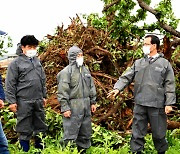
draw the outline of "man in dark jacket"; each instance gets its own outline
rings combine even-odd
[[[140,154],[144,147],[144,137],[147,132],[148,121],[150,123],[152,131],[153,140],[155,147],[159,154],[164,154],[168,147],[167,142],[165,138],[166,133],[167,125],[166,113],[172,112],[172,105],[176,103],[175,88],[175,84],[174,73],[171,64],[164,58],[162,54],[158,53],[157,51],[160,45],[160,41],[159,38],[153,35],[149,35],[145,37],[144,43],[143,50],[145,57],[135,61],[131,68],[127,69],[119,79],[114,86],[114,90],[109,93],[107,97],[115,96],[134,80],[135,80],[134,85],[134,94],[135,100],[134,115],[132,129],[132,136],[130,144],[132,152],[136,152]]]
[[[66,143],[70,141],[75,141],[77,145],[79,150],[82,149],[86,149],[90,147],[91,145],[90,139],[92,131],[91,124],[91,112],[95,112],[96,110],[95,102],[96,100],[96,93],[95,86],[93,80],[89,71],[83,64],[83,54],[81,49],[76,46],[74,46],[69,49],[68,53],[69,65],[62,70],[62,71],[58,73],[57,77],[58,85],[58,99],[61,105],[61,111],[64,115],[63,120],[63,124],[64,132],[63,141]]]
[[[0,154],[9,154],[8,145],[7,139],[4,133],[1,122],[0,120]],[[0,76],[0,109],[4,107],[4,102],[5,98],[4,89],[3,88],[1,74]]]
[[[46,95],[46,90],[45,83],[46,79],[44,70],[38,58],[36,57],[37,53],[36,49],[38,45],[39,41],[32,35],[25,35],[21,40],[20,44],[22,45],[18,47],[20,47],[24,53],[20,53],[18,57],[13,60],[8,67],[6,79],[5,83],[6,89],[5,93],[6,95],[6,99],[10,105],[9,106],[10,110],[17,113],[17,123],[16,130],[19,134],[20,143],[24,151],[28,152],[29,148],[29,142],[33,133],[34,133],[35,137],[35,148],[43,148],[40,140],[37,135],[41,132],[44,133],[47,129],[45,122],[45,117],[44,110],[43,106],[45,101]]]

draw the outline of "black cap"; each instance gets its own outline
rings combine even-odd
[[[0,30],[0,35],[6,35],[7,33],[3,31]]]

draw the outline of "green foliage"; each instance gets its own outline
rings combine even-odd
[[[86,18],[89,25],[94,25],[95,28],[100,29],[106,30],[107,28],[108,23],[105,17],[106,16],[104,16],[100,18],[98,14],[93,14],[93,13],[89,15],[84,14],[83,17],[85,20]]]
[[[9,144],[9,149],[11,154],[35,154],[39,153],[44,154],[78,154],[78,151],[76,147],[73,147],[69,144],[64,148],[60,146],[59,141],[53,139],[48,136],[46,138],[42,139],[43,143],[45,146],[46,147],[42,150],[40,149],[36,149],[34,148],[34,144],[33,140],[30,144],[30,150],[27,152],[23,152],[20,146],[19,142],[17,142],[14,144]]]
[[[180,150],[180,129],[174,129],[173,131],[169,130],[168,129],[166,137],[169,145],[169,148],[167,152],[165,153],[168,154],[179,154]],[[145,137],[145,141],[146,140],[144,153],[147,154],[157,153],[156,152],[156,150],[155,150],[152,138],[152,136],[153,135],[149,134]]]
[[[156,15],[160,18],[160,22],[166,23],[167,24],[171,26],[172,28],[176,29],[179,23],[180,19],[176,19],[176,16],[175,18],[174,13],[172,9],[171,0],[163,0],[159,3],[158,7],[154,10],[158,11],[158,15]],[[165,30],[160,27],[160,23],[158,21],[157,23],[158,29],[159,29],[161,33],[165,34],[166,36],[171,37],[170,33],[165,31]]]
[[[174,51],[171,58],[173,59],[171,60],[175,60],[177,58],[177,61],[180,62],[180,57],[178,55],[180,50],[180,46],[178,46]],[[177,57],[177,56],[178,56],[179,57]]]
[[[177,28],[179,21],[179,19],[176,19],[173,12],[172,7],[171,0],[164,0],[160,2],[158,6],[155,10],[158,11],[158,16],[160,17],[160,21],[162,21],[173,27],[175,29]],[[164,32],[163,30],[162,32]]]
[[[177,107],[180,109],[180,72],[175,64],[174,65],[173,67],[176,72],[175,73],[176,88]],[[171,58],[174,62],[176,62],[180,64],[180,51],[179,53],[180,49],[180,46],[178,46],[174,51]]]
[[[29,154],[41,153],[44,154],[78,154],[77,148],[76,146],[72,144],[68,144],[68,146],[63,148],[60,144],[60,140],[62,137],[62,116],[59,114],[55,113],[52,109],[48,108],[46,110],[46,122],[49,127],[47,134],[44,138],[42,134],[38,135],[42,140],[42,144],[45,148],[43,150],[37,149],[34,148],[34,140],[31,140],[30,145],[30,150],[26,153]],[[99,126],[92,124],[93,131],[92,138],[92,146],[88,149],[86,153],[89,154],[93,153],[96,154],[131,154],[130,149],[129,143],[131,135],[120,135],[115,131],[111,131]],[[172,131],[169,130],[167,133],[167,139],[170,147],[166,153],[169,154],[178,154],[180,151],[180,129],[176,129]],[[148,134],[145,138],[146,142],[145,147],[144,154],[149,154],[156,153],[156,151],[154,147],[151,134]],[[9,149],[11,154],[26,154],[22,150],[20,146],[19,141],[13,142],[9,140]],[[14,114],[11,112],[6,108],[2,110],[1,111],[1,117],[3,117],[2,122],[4,123],[11,121],[11,119],[14,119]],[[14,132],[13,128],[15,124],[14,121],[11,127],[5,127],[5,130],[10,129]],[[5,131],[8,132],[10,131]]]
[[[127,60],[133,59],[137,59],[142,57],[143,55],[142,49],[140,48],[136,49],[138,50],[126,50],[126,56]]]
[[[16,121],[17,121],[14,115],[14,113],[9,111],[8,107],[4,107],[6,108],[1,109],[0,112],[1,121],[3,125],[3,128],[10,131],[13,130],[15,130]]]
[[[129,150],[129,145],[127,144],[123,145],[125,146],[120,147],[117,149],[110,148],[106,149],[108,148],[99,147],[95,147],[93,146],[88,149],[86,153],[89,154],[93,154],[91,153],[98,154],[129,154],[130,153]]]
[[[0,55],[2,55],[2,53],[7,53],[7,49],[13,46],[12,41],[12,39],[8,36],[0,35]]]
[[[53,138],[54,138],[58,139],[62,137],[63,128],[62,123],[62,115],[60,114],[58,114],[49,107],[47,108],[46,109],[46,123],[48,126],[48,135],[49,135]]]
[[[38,49],[37,49],[39,53],[42,53],[46,51],[48,44],[48,40],[47,39],[43,39],[42,42],[41,40],[38,46]]]
[[[118,134],[117,132],[109,131],[104,128],[99,126],[93,125],[92,129],[93,127],[93,131],[92,140],[94,146],[100,146],[108,149],[105,150],[109,150],[109,148],[116,147],[126,141],[119,135]]]
[[[96,71],[100,71],[100,64],[96,63],[93,65],[93,70]]]
[[[64,148],[60,146],[59,141],[51,138],[50,136],[46,136],[43,140],[43,143],[45,146],[46,147],[42,150],[35,149],[33,145],[34,145],[33,140],[31,143],[31,147],[28,153],[26,154],[33,154],[39,152],[41,152],[43,154],[78,154],[77,147],[70,144],[68,144],[68,146]],[[108,145],[105,143],[104,145],[100,144],[96,145],[92,145],[86,152],[88,154],[93,154],[91,153],[98,154],[131,154],[129,145],[130,135],[128,135],[123,138],[126,142],[124,142],[119,146],[115,147],[117,148],[111,147],[113,145]],[[180,129],[175,129],[175,130],[167,132],[167,139],[169,144],[169,148],[166,154],[178,154],[180,151]],[[149,133],[145,138],[146,142],[145,144],[145,148],[143,152],[144,154],[148,154],[157,153],[154,147],[154,146],[151,133],[150,135]],[[23,154],[22,150],[20,147],[19,142],[18,142],[14,144],[9,144],[9,148],[11,153],[14,154]],[[104,140],[109,140],[108,142],[112,141],[112,138],[105,137],[108,135],[112,136],[111,131],[110,132],[104,129],[101,128],[99,129],[101,133],[98,134],[103,135],[103,133],[105,133],[104,137],[107,138]],[[113,138],[119,138],[117,137],[113,136],[115,137]],[[118,134],[115,135],[119,136]]]
[[[151,32],[157,29],[162,33],[167,35],[170,36],[168,32],[161,28],[160,25],[159,21],[163,22],[164,23],[166,23],[176,29],[180,19],[176,19],[173,12],[171,2],[171,0],[163,0],[158,4],[156,8],[153,8],[158,12],[156,16],[160,20],[158,21],[150,24],[146,24],[147,11],[139,7],[139,5],[136,1],[132,0],[122,0],[117,3],[117,4],[113,5],[105,11],[104,10],[103,15],[104,16],[100,17],[96,14],[92,14],[87,17],[89,20],[88,24],[100,29],[107,31],[114,40],[118,40],[124,46],[129,43],[135,39],[144,37],[146,33],[146,31]],[[101,0],[104,2],[104,6],[106,6],[112,3],[114,1],[110,0]],[[151,1],[152,0],[144,0],[144,2],[148,5],[150,5]],[[142,26],[139,24],[140,22],[145,24]]]

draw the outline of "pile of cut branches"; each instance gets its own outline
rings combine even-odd
[[[40,58],[43,64],[47,78],[47,87],[49,98],[46,105],[50,105],[55,111],[60,112],[60,106],[56,96],[57,88],[57,82],[56,77],[59,71],[61,71],[64,67],[68,65],[67,52],[70,47],[74,45],[79,46],[82,50],[84,54],[85,58],[85,65],[87,65],[90,70],[96,86],[97,92],[97,100],[98,108],[96,112],[93,116],[94,123],[99,124],[113,130],[125,130],[129,129],[132,123],[133,94],[133,83],[129,86],[114,100],[108,100],[106,97],[108,92],[112,89],[114,84],[125,69],[133,63],[134,59],[128,60],[125,55],[125,51],[122,46],[118,41],[110,39],[109,34],[104,31],[98,30],[90,26],[85,27],[82,23],[79,17],[72,19],[71,23],[67,29],[63,29],[63,24],[60,28],[58,25],[56,32],[54,36],[46,35],[49,41],[45,50],[40,56]],[[133,49],[134,47],[130,47]]]
[[[47,104],[51,106],[55,111],[59,112],[59,104],[56,97],[57,87],[57,82],[56,77],[59,71],[61,71],[67,64],[68,66],[67,52],[70,47],[74,45],[79,46],[82,50],[85,57],[85,63],[88,67],[91,72],[93,78],[96,86],[97,92],[97,97],[98,107],[97,112],[93,116],[93,121],[98,124],[101,124],[108,127],[109,129],[113,129],[119,130],[126,129],[128,121],[130,121],[132,117],[132,91],[128,92],[129,87],[126,90],[126,98],[122,93],[122,97],[115,101],[113,101],[106,99],[107,93],[112,89],[114,84],[117,80],[117,77],[125,70],[127,66],[127,62],[117,62],[121,61],[123,53],[118,55],[110,53],[111,47],[121,52],[122,47],[117,41],[113,41],[109,38],[109,34],[103,31],[96,29],[92,27],[85,27],[81,21],[78,17],[73,19],[71,24],[68,28],[64,30],[63,27],[57,27],[57,31],[54,36],[46,35],[49,40],[48,45],[45,52],[39,56],[43,64],[47,78],[47,87],[49,98]],[[130,106],[125,105],[126,103]]]

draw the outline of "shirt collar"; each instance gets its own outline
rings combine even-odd
[[[151,57],[154,59],[157,58],[159,55],[159,53],[157,53]],[[149,54],[148,57],[149,58],[150,58]]]

